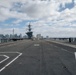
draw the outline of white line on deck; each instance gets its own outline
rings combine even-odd
[[[60,49],[67,52],[68,52],[72,54],[74,54],[75,60],[76,58],[76,52],[71,52],[65,49]]]
[[[74,53],[67,50],[63,48],[56,46],[53,47],[59,48],[63,51],[70,52],[68,53],[74,54]]]
[[[74,54],[74,53],[62,48],[60,49],[69,53]]]
[[[63,51],[65,51],[69,53],[74,54],[74,53],[67,50],[63,48],[56,46],[53,47],[59,48]]]
[[[53,47],[59,48],[63,51],[73,54],[74,54],[76,60],[76,52],[71,52],[63,48],[56,46]],[[50,45],[49,42],[48,44]]]
[[[1,72],[7,67],[20,57],[22,54],[23,53],[17,52],[0,52],[1,53],[18,53],[20,55],[17,56],[11,61],[2,68],[0,69],[0,73]]]
[[[34,46],[40,46],[40,44],[34,44]]]
[[[1,61],[0,60],[0,64],[7,60],[8,59],[10,58],[6,55],[0,55],[1,56],[7,57]]]

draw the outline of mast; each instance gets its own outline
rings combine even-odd
[[[30,23],[28,26],[28,30],[30,33],[32,29]]]
[[[33,34],[32,29],[30,24],[29,22],[28,28],[28,32],[26,33],[28,37],[28,39],[31,39],[33,35],[31,34]]]

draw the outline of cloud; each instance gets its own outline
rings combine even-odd
[[[20,22],[27,21],[28,19],[28,21],[32,20],[32,23],[31,23],[34,33],[35,36],[37,34],[40,33],[44,36],[49,35],[51,37],[68,37],[72,36],[76,37],[75,33],[76,31],[76,7],[75,3],[76,4],[75,0],[44,0],[46,1],[42,0],[44,1],[38,0],[6,0],[8,1],[4,0],[0,0],[0,22],[3,22],[8,19],[10,22],[10,18],[14,18],[17,20],[12,22],[14,23],[10,24],[12,25],[12,24],[16,25],[20,25]],[[15,31],[16,33],[20,33],[20,31],[23,35],[25,31],[25,29],[28,27],[24,26],[21,30],[21,28],[16,28]],[[4,30],[0,29],[0,33],[13,33],[11,32],[12,28],[11,29],[7,28],[5,29],[4,27]],[[71,4],[74,2],[74,5]],[[72,7],[71,8],[71,9],[68,8]],[[28,24],[27,22],[26,24]],[[6,25],[8,25],[7,23]],[[62,11],[59,11],[60,10]]]
[[[57,8],[58,6],[59,5],[54,3],[48,2],[35,2],[37,1],[31,3],[29,2],[21,7],[21,12],[26,13],[29,17],[36,18],[41,18],[52,15],[56,14],[57,11],[55,11],[59,8]]]
[[[1,0],[0,7],[1,8],[0,11],[1,14],[0,15],[2,14],[4,18],[3,20],[5,20],[12,17],[17,18],[21,18],[25,19],[26,16],[28,20],[28,16],[30,20],[31,19],[34,19],[43,18],[43,17],[56,14],[55,12],[56,12],[58,5],[58,4],[53,3],[46,1],[40,1],[38,0],[34,1],[30,0],[32,1],[20,0],[7,0],[7,2],[5,1],[3,0],[4,1]],[[6,5],[8,3],[7,7]]]
[[[76,33],[75,33],[76,32],[76,25],[74,25],[74,27],[73,26],[70,27],[69,25],[67,27],[65,27],[66,25],[64,25],[64,21],[63,24],[59,24],[59,23],[58,24],[54,24],[54,25],[47,25],[47,24],[45,24],[45,22],[37,22],[37,23],[34,23],[32,24],[33,30],[34,31],[34,34],[36,36],[36,34],[41,34],[46,37],[46,36],[50,36],[50,37],[76,37],[75,35]],[[58,24],[59,24],[59,25]],[[64,27],[63,27],[64,26]]]
[[[56,0],[57,1],[53,0],[48,1],[50,0],[43,1],[39,0],[33,0],[35,1],[31,0],[26,1],[28,0],[7,0],[7,3],[5,0],[1,0],[0,6],[1,10],[0,11],[3,16],[3,20],[5,20],[12,17],[17,18],[21,18],[26,20],[25,16],[26,18],[27,16],[27,20],[28,18],[31,19],[35,19],[42,18],[47,16],[51,16],[55,15],[55,17],[58,13],[58,11],[60,3],[66,3],[70,1],[68,0],[67,1],[63,0],[62,1],[58,0],[60,1]]]

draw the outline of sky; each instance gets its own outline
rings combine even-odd
[[[25,35],[28,29],[27,27],[29,23],[30,23],[32,27],[33,35],[36,36],[38,34],[40,34],[45,37],[45,36],[54,37],[76,37],[76,0],[0,0],[0,34],[13,34],[13,29],[14,29],[15,34],[20,34]]]

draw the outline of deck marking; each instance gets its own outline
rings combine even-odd
[[[53,47],[60,48],[62,49],[60,50],[67,52],[71,54],[74,54],[76,60],[76,52],[71,52],[63,48],[56,46]]]
[[[40,46],[40,44],[34,44],[34,46]]]
[[[0,73],[1,72],[7,67],[20,57],[22,54],[23,53],[17,52],[0,52],[1,53],[18,53],[20,55],[17,56],[11,61],[3,67],[0,69]]]
[[[74,53],[62,48],[60,49],[67,52],[68,52],[72,54],[74,54]]]
[[[0,64],[7,60],[8,59],[10,58],[6,55],[0,55],[1,56],[7,57],[1,61],[0,60]]]

